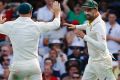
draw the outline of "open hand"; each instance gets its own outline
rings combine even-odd
[[[75,25],[67,23],[62,24],[65,26],[66,26],[71,29],[75,29],[77,27]]]
[[[53,5],[52,6],[52,11],[54,12],[55,16],[55,17],[59,15],[61,11],[60,4],[58,1],[54,1]]]

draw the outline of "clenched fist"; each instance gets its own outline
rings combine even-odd
[[[75,28],[74,33],[79,37],[84,38],[85,34],[83,31],[76,29]]]

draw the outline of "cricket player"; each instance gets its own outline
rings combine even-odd
[[[53,4],[53,6],[52,10],[54,14],[55,17],[53,21],[51,22],[35,22],[31,19],[32,13],[33,8],[32,7],[29,3],[23,3],[18,7],[18,11],[20,15],[17,19],[13,21],[5,22],[5,17],[4,19],[0,18],[0,33],[7,35],[10,39],[12,44],[14,53],[13,56],[13,63],[10,67],[10,72],[9,79],[7,80],[42,80],[42,74],[39,66],[38,55],[38,46],[39,38],[40,34],[47,31],[52,30],[59,28],[60,24],[60,11],[61,11],[59,3],[55,1]]]
[[[64,25],[68,26],[70,28],[77,28],[77,30],[75,30],[75,33],[80,37],[84,39],[87,43],[89,56],[89,60],[84,73],[82,79],[83,80],[99,80],[97,79],[102,80],[116,80],[113,74],[112,69],[112,59],[111,55],[110,55],[107,47],[106,38],[106,34],[105,29],[106,27],[104,22],[101,18],[101,16],[98,11],[98,5],[95,1],[91,0],[87,0],[89,1],[86,1],[83,5],[84,10],[86,14],[87,18],[88,21],[85,24],[81,25],[76,25],[65,23]],[[81,31],[79,30],[86,30],[86,34]]]

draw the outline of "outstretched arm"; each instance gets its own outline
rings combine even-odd
[[[74,28],[82,30],[86,30],[86,29],[88,25],[87,23],[80,25],[75,25],[67,23],[65,23],[62,25],[69,27],[67,28],[76,29]]]

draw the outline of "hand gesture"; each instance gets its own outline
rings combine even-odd
[[[0,16],[0,24],[3,24],[6,20],[7,19],[2,17],[4,16],[0,15]]]
[[[59,1],[56,1],[53,3],[52,10],[54,13],[56,18],[60,13],[61,11],[60,5],[61,4],[57,2]]]
[[[84,38],[85,34],[83,31],[75,29],[74,32],[78,37]]]
[[[75,25],[67,23],[62,24],[65,26],[66,26],[71,29],[75,29],[77,27]]]

